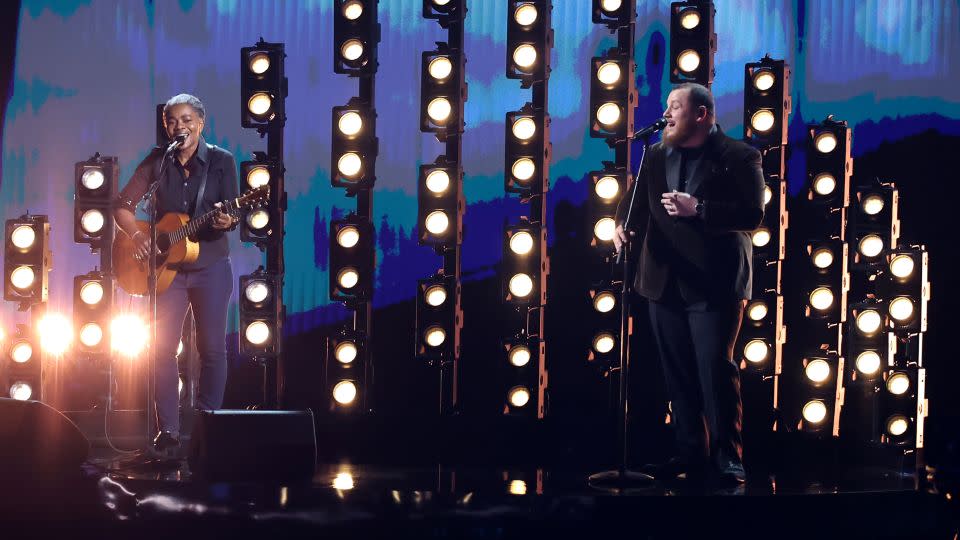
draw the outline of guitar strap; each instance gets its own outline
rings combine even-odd
[[[204,195],[207,181],[207,174],[209,169],[210,153],[208,152],[208,159],[203,164],[201,171],[201,180],[191,218],[196,218],[200,212],[201,203]],[[207,144],[208,150],[210,150],[215,146]]]

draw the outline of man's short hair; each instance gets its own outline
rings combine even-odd
[[[676,86],[675,90],[685,89],[689,90],[689,100],[694,109],[704,106],[711,117],[715,114],[715,100],[710,90],[701,84],[688,82]]]
[[[188,104],[193,108],[201,119],[205,118],[205,109],[203,104],[200,99],[192,95],[184,93],[181,93],[170,98],[164,105],[163,114],[166,118],[167,111],[173,106],[181,104]]]

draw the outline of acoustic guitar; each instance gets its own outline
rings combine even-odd
[[[157,223],[157,287],[158,293],[167,289],[176,275],[180,265],[195,262],[199,255],[200,247],[194,236],[202,227],[207,226],[218,213],[223,212],[235,216],[240,209],[263,206],[267,202],[269,195],[269,185],[264,185],[246,192],[236,199],[222,201],[222,206],[192,220],[187,214],[170,212],[164,215]],[[112,250],[114,268],[119,285],[129,294],[140,296],[148,294],[149,261],[136,259],[135,245],[131,237],[121,232],[116,235]],[[149,222],[137,220],[136,224],[139,230],[149,235]]]

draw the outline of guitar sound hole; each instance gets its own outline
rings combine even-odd
[[[165,235],[158,235],[157,240],[157,245],[160,253],[166,253],[170,248],[171,243],[169,237]]]

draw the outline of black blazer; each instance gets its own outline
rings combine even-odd
[[[680,159],[679,152],[660,143],[651,146],[635,183],[637,201],[631,220],[631,228],[643,239],[634,285],[636,293],[653,300],[660,300],[671,277],[676,279],[682,299],[688,304],[701,301],[716,302],[751,298],[752,288],[751,262],[752,258],[752,244],[751,233],[762,223],[764,183],[760,153],[749,145],[724,135],[719,127],[708,137],[700,163],[687,183],[687,191],[703,202],[703,212],[699,217],[679,218],[669,216],[661,204],[661,194],[673,190],[668,184],[667,171],[672,168],[675,179]],[[624,198],[618,208],[617,223],[623,224],[629,200]]]

